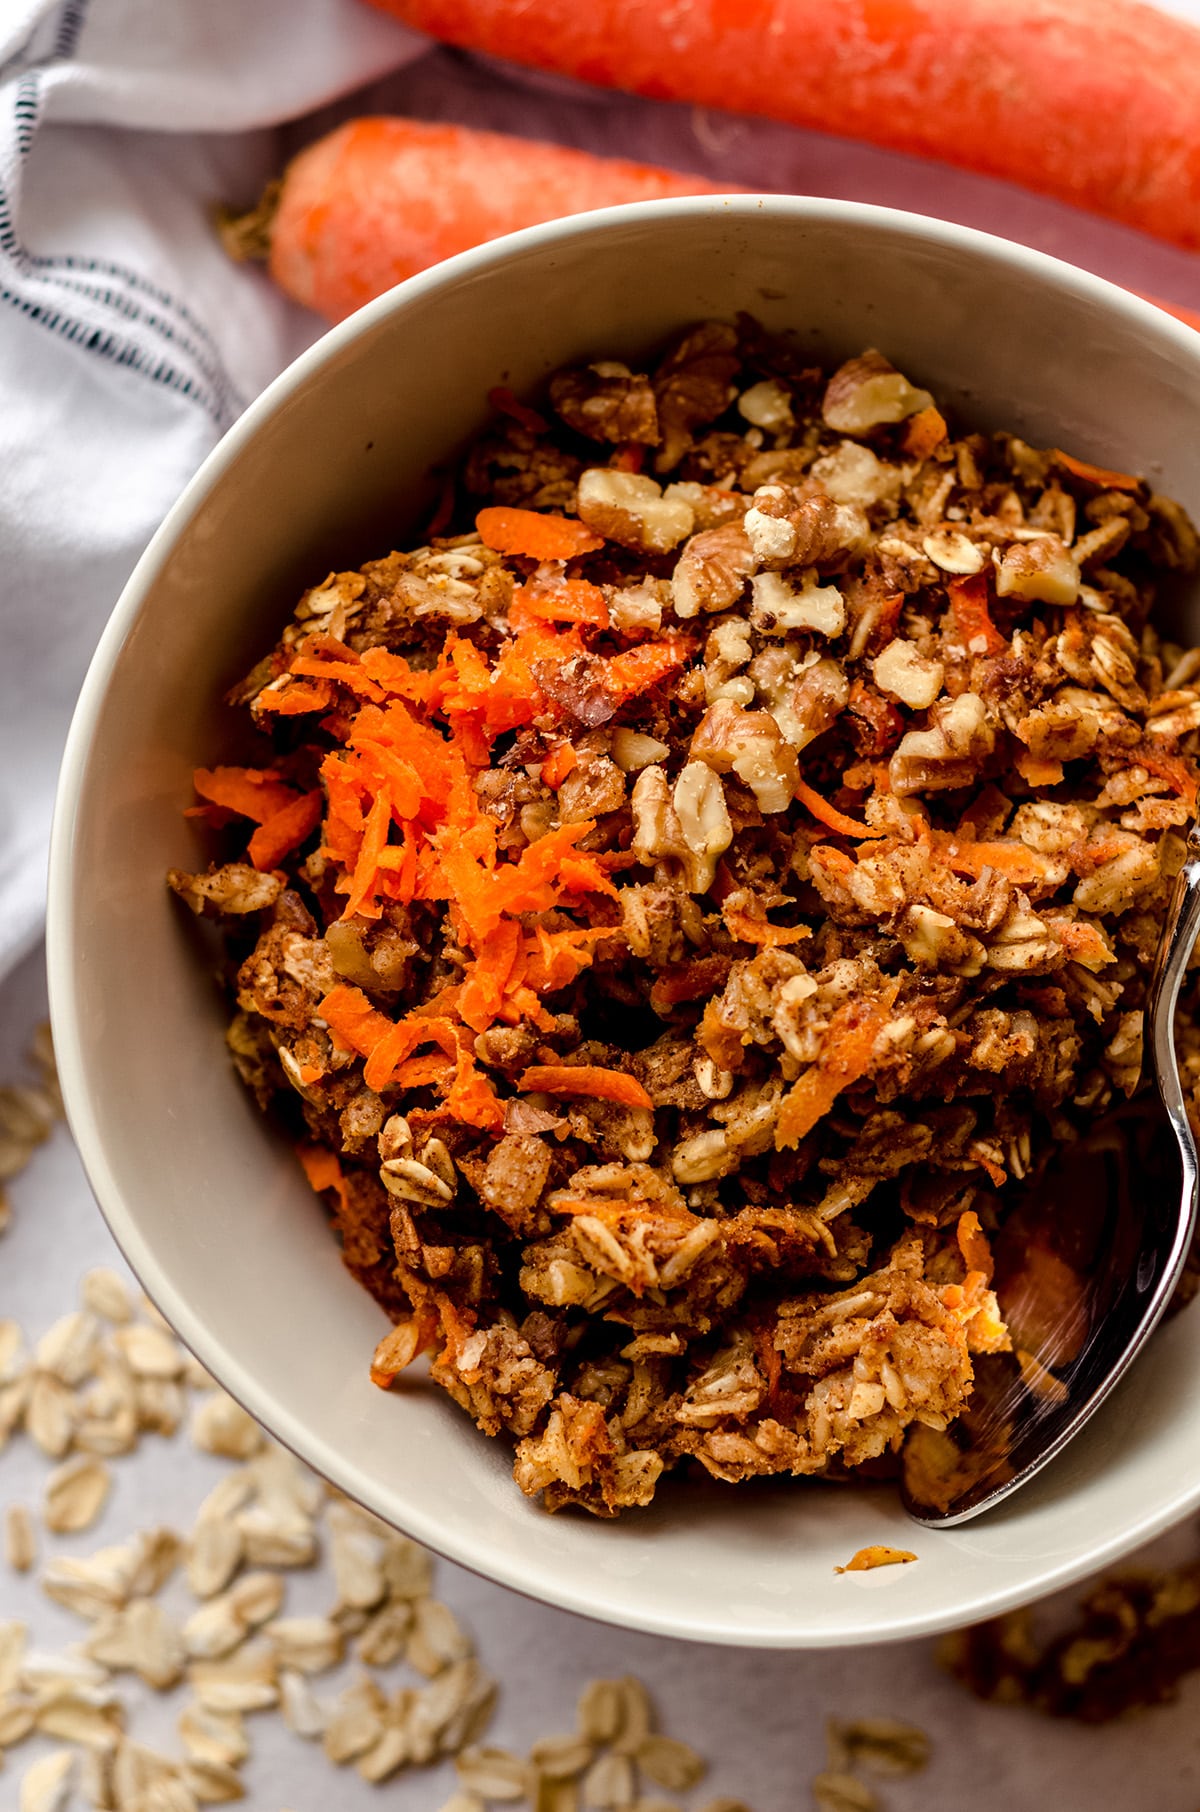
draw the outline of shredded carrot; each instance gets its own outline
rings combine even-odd
[[[568,741],[557,745],[550,753],[542,765],[542,782],[551,789],[557,790],[570,772],[576,767],[578,759],[575,749]]]
[[[968,1210],[959,1216],[956,1232],[957,1243],[967,1268],[983,1272],[986,1282],[991,1282],[994,1271],[994,1264],[989,1243],[983,1232],[978,1214],[972,1210]]]
[[[1145,739],[1142,744],[1133,754],[1137,762],[1156,777],[1167,781],[1171,788],[1183,798],[1190,808],[1195,809],[1200,781],[1186,758],[1153,747],[1150,739]]]
[[[527,629],[539,622],[579,624],[604,629],[610,625],[609,609],[602,590],[588,581],[580,579],[565,579],[547,586],[524,585],[515,590],[508,612],[508,621],[515,630]]]
[[[522,1090],[569,1096],[591,1097],[634,1108],[652,1109],[653,1102],[643,1085],[626,1073],[597,1066],[534,1065],[527,1068],[521,1076],[519,1085]]]
[[[766,948],[781,947],[812,937],[811,928],[806,925],[784,927],[771,924],[761,912],[742,910],[726,902],[722,905],[722,917],[731,936],[737,940]]]
[[[298,795],[263,822],[251,837],[247,852],[251,863],[260,870],[269,871],[277,867],[285,855],[302,843],[320,823],[323,809],[324,795],[319,787],[305,794]]]
[[[1099,927],[1090,921],[1050,917],[1045,922],[1066,951],[1070,959],[1091,973],[1095,973],[1117,961],[1116,955]]]
[[[650,1004],[655,1013],[664,1016],[679,1004],[714,995],[720,990],[728,976],[731,965],[730,957],[718,955],[698,958],[686,963],[662,970],[651,987]]]
[[[871,1068],[878,1036],[887,1022],[890,1002],[853,1000],[838,1008],[831,1018],[820,1057],[803,1074],[783,1100],[775,1133],[776,1150],[795,1147],[830,1109],[839,1094],[862,1078]]]
[[[1023,746],[1018,745],[1013,762],[1020,776],[1031,786],[1039,787],[1058,785],[1064,779],[1064,768],[1061,762],[1038,757]]]
[[[391,1031],[393,1022],[375,1008],[361,989],[345,984],[339,984],[319,1002],[318,1013],[325,1022],[335,1043],[341,1048],[369,1058],[382,1037]]]
[[[349,1193],[347,1182],[336,1154],[326,1146],[302,1144],[296,1146],[296,1153],[309,1183],[313,1190],[319,1194],[331,1189],[336,1192],[343,1212],[347,1209]]]
[[[434,1052],[411,1058],[400,1064],[391,1079],[390,1087],[397,1090],[412,1089],[443,1081],[454,1066],[453,1061],[440,1052]]]
[[[951,833],[933,831],[930,838],[932,853],[951,871],[977,877],[989,868],[1018,886],[1030,886],[1046,880],[1054,872],[1050,860],[1017,840],[977,841],[957,838]]]
[[[294,802],[299,794],[273,771],[237,766],[223,766],[212,769],[197,768],[193,775],[193,785],[198,797],[216,806],[261,825]]]
[[[427,1042],[436,1042],[450,1060],[457,1061],[459,1046],[457,1036],[450,1020],[441,1018],[424,1018],[411,1015],[397,1022],[388,1024],[388,1029],[373,1047],[364,1066],[364,1081],[367,1087],[378,1093],[393,1085],[397,1071],[418,1045]]]
[[[507,416],[531,433],[537,435],[547,432],[549,423],[532,408],[520,402],[508,386],[495,386],[488,393],[487,402],[496,412]]]
[[[686,638],[677,637],[669,640],[647,643],[611,657],[605,663],[605,686],[610,695],[620,701],[631,698],[649,689],[683,664],[692,646]]]
[[[986,1172],[993,1185],[999,1189],[1007,1180],[1007,1173],[1002,1166],[996,1162],[979,1142],[973,1142],[968,1148],[968,1157]]]
[[[866,1571],[885,1566],[910,1563],[918,1559],[914,1552],[881,1545],[874,1545],[858,1550],[846,1565],[833,1568],[836,1574]]]
[[[970,653],[996,654],[1007,650],[1009,644],[992,623],[989,607],[988,575],[984,572],[952,580],[947,587],[956,628]]]
[[[841,835],[858,839],[873,839],[885,836],[886,832],[872,828],[838,810],[801,779],[796,782],[795,796],[818,821]]]
[[[306,684],[302,681],[295,681],[280,690],[267,689],[259,693],[252,703],[255,712],[266,712],[282,716],[303,715],[326,710],[334,703],[332,690],[328,684]]]
[[[926,459],[946,440],[948,431],[945,419],[932,404],[910,418],[903,439],[903,450],[915,459]]]
[[[525,556],[541,561],[568,560],[599,549],[604,545],[603,539],[578,520],[555,514],[505,506],[489,506],[480,511],[476,518],[476,527],[485,545],[500,553]]]
[[[1054,449],[1051,456],[1072,476],[1103,489],[1136,492],[1142,489],[1143,480],[1135,476],[1107,469],[1073,457],[1059,449]]]

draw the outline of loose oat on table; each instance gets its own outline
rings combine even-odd
[[[451,514],[426,543],[321,581],[233,697],[264,737],[258,766],[197,769],[196,793],[225,860],[170,876],[181,898],[222,925],[232,1058],[248,1088],[290,1128],[309,1179],[328,1204],[346,1263],[392,1318],[370,1368],[382,1387],[427,1353],[433,1377],[486,1433],[510,1438],[523,1491],[606,1515],[649,1502],[663,1473],[695,1462],[718,1479],[896,1473],[931,1503],[953,1494],[960,1431],[981,1378],[1013,1348],[1036,1359],[1038,1329],[1006,1325],[994,1293],[995,1244],[1046,1159],[1142,1088],[1145,982],[1200,781],[1200,655],[1171,641],[1155,601],[1197,566],[1198,540],[1183,511],[1143,480],[998,431],[963,429],[875,350],[827,372],[745,320],[693,327],[643,373],[607,360],[552,379],[545,414],[504,410],[465,458]],[[1191,991],[1178,1027],[1186,1094],[1200,1092],[1200,1039]]]

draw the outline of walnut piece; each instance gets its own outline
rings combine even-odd
[[[832,376],[823,395],[822,414],[826,425],[836,432],[852,436],[866,434],[878,426],[895,424],[932,405],[931,393],[916,388],[877,351],[872,349],[842,365]]]
[[[656,553],[667,552],[692,532],[694,516],[689,505],[681,499],[665,499],[660,485],[649,476],[595,466],[581,473],[577,489],[577,507],[580,518],[602,537],[638,552]]]
[[[617,362],[603,362],[557,373],[551,381],[549,393],[552,406],[570,428],[593,440],[615,443],[630,442],[656,446],[661,438],[654,392],[648,378]]]
[[[768,814],[785,811],[793,798],[800,773],[794,749],[786,742],[774,717],[765,712],[746,712],[733,701],[724,698],[709,708],[697,727],[691,742],[691,759],[705,763],[717,773],[734,772],[751,790],[761,811]]]

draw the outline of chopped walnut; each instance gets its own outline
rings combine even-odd
[[[665,499],[660,485],[649,476],[594,466],[581,473],[577,489],[577,507],[580,518],[597,533],[635,551],[648,553],[667,552],[692,532],[693,516],[690,506],[679,498]]]
[[[1062,605],[1072,604],[1078,596],[1080,575],[1078,562],[1055,535],[1047,535],[1032,541],[1012,543],[998,560],[996,571],[997,596]]]
[[[793,799],[799,774],[794,750],[784,740],[776,720],[767,712],[747,712],[726,698],[710,707],[697,727],[691,742],[691,759],[705,763],[719,774],[734,772],[754,794],[760,810],[769,814],[785,811]]]
[[[989,754],[996,741],[982,700],[975,693],[967,692],[950,701],[933,705],[929,728],[906,732],[888,768],[893,791],[902,797],[924,791],[935,791],[967,785],[974,774],[980,757]]]
[[[262,911],[274,904],[282,892],[283,882],[275,875],[264,873],[245,863],[229,863],[200,875],[175,868],[168,871],[168,884],[198,915],[245,914]]]
[[[828,638],[837,638],[846,627],[846,607],[841,593],[835,586],[821,586],[809,583],[795,587],[779,572],[768,570],[755,575],[752,581],[751,623],[754,629],[771,636],[784,635],[801,630],[809,630]]]
[[[809,469],[810,475],[835,502],[867,509],[876,504],[897,501],[906,479],[903,468],[883,462],[867,447],[853,441],[843,441],[834,451],[816,460]]]
[[[820,489],[801,491],[777,483],[759,487],[742,524],[758,563],[765,566],[810,566],[832,571],[843,565],[850,555],[863,549],[871,533],[864,513],[854,505],[840,504]]]
[[[654,394],[649,379],[616,362],[604,362],[558,373],[550,382],[550,399],[553,407],[569,427],[593,440],[616,443],[629,442],[656,446],[661,438]]]
[[[685,619],[704,613],[715,613],[728,609],[740,599],[745,583],[755,567],[754,553],[744,529],[739,522],[701,531],[687,542],[677,562],[671,581],[671,593],[675,615]]]
[[[933,399],[929,392],[915,388],[877,351],[869,350],[860,357],[848,361],[835,372],[826,388],[822,408],[824,423],[835,432],[848,435],[864,435],[879,426],[897,423],[932,405]]]
[[[897,637],[873,660],[872,670],[875,681],[881,691],[895,697],[915,711],[932,705],[941,692],[945,669],[943,661],[923,657],[915,644]]]

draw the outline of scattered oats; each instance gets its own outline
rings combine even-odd
[[[52,1373],[37,1373],[33,1379],[25,1412],[25,1426],[32,1440],[50,1458],[61,1459],[71,1445],[78,1414],[78,1403],[71,1389]]]
[[[235,1710],[218,1711],[198,1703],[188,1703],[177,1720],[180,1739],[188,1757],[193,1761],[217,1767],[233,1767],[245,1760],[251,1751],[241,1714]]]
[[[25,1364],[23,1331],[19,1323],[11,1319],[0,1319],[0,1385],[9,1385],[22,1374]]]
[[[634,1766],[628,1755],[611,1752],[598,1758],[587,1771],[582,1783],[582,1799],[584,1807],[597,1808],[601,1812],[626,1812],[632,1805],[636,1796]]]
[[[183,1367],[183,1352],[165,1322],[139,1323],[117,1329],[112,1336],[113,1343],[125,1359],[137,1378],[178,1379]]]
[[[311,1521],[299,1510],[283,1510],[260,1503],[236,1513],[236,1523],[243,1542],[245,1558],[252,1565],[274,1567],[301,1567],[311,1565],[317,1556],[317,1541]]]
[[[34,1355],[37,1370],[50,1374],[69,1387],[76,1387],[93,1372],[101,1328],[95,1316],[82,1309],[61,1316],[37,1342]]]
[[[77,1532],[92,1526],[103,1508],[111,1487],[111,1475],[103,1460],[88,1456],[79,1456],[62,1464],[51,1472],[45,1487],[43,1516],[47,1527],[55,1533]]]
[[[457,1791],[440,1807],[439,1812],[487,1812],[485,1802],[475,1793],[464,1791]]]
[[[310,1518],[316,1514],[324,1499],[324,1489],[321,1481],[299,1463],[290,1452],[273,1441],[267,1440],[265,1447],[246,1468],[260,1504],[279,1514],[289,1511]]]
[[[93,1314],[117,1325],[124,1325],[132,1319],[133,1309],[129,1293],[123,1279],[113,1270],[102,1266],[88,1271],[82,1280],[81,1295],[83,1306]]]
[[[52,1655],[33,1650],[25,1655],[20,1665],[19,1682],[24,1688],[33,1693],[40,1703],[67,1691],[86,1692],[93,1689],[104,1689],[110,1686],[107,1670],[76,1649]]]
[[[181,1770],[182,1782],[199,1803],[228,1803],[245,1798],[245,1788],[235,1768],[225,1764],[192,1760],[184,1763]]]
[[[114,1755],[110,1749],[93,1749],[84,1752],[81,1758],[80,1773],[80,1790],[96,1812],[113,1812],[115,1805],[112,1782]]]
[[[639,1796],[635,1801],[630,1812],[682,1812],[676,1801],[669,1801],[656,1796]]]
[[[542,1775],[552,1780],[571,1779],[583,1772],[593,1760],[593,1745],[580,1735],[572,1734],[552,1735],[535,1741],[530,1750],[530,1758]]]
[[[278,1702],[276,1659],[272,1646],[264,1641],[247,1641],[234,1656],[217,1660],[192,1662],[188,1669],[188,1677],[196,1697],[203,1707],[218,1711],[249,1711],[269,1708]]]
[[[194,1445],[205,1451],[229,1459],[249,1460],[262,1449],[264,1438],[261,1428],[241,1405],[221,1389],[217,1388],[206,1395],[193,1411],[190,1432]]]
[[[579,1812],[579,1791],[577,1783],[573,1780],[555,1779],[543,1775],[538,1778],[535,1797],[532,1802],[534,1812]],[[678,1808],[672,1808],[672,1812],[678,1812]]]
[[[9,1384],[0,1388],[0,1450],[4,1447],[25,1417],[32,1392],[32,1374],[26,1373]]]
[[[920,1771],[928,1764],[931,1748],[930,1738],[920,1728],[887,1718],[863,1718],[849,1721],[829,1720],[831,1767],[837,1758],[840,1767],[861,1766],[876,1774],[897,1776]]]
[[[179,1681],[187,1658],[182,1633],[178,1625],[154,1599],[141,1597],[131,1599],[123,1609],[101,1619],[84,1645],[84,1652],[91,1658],[116,1671],[133,1670],[155,1690],[165,1691]]]
[[[0,1236],[8,1232],[12,1220],[12,1210],[11,1199],[6,1188],[0,1183]]]
[[[333,1504],[328,1513],[327,1520],[331,1533],[332,1564],[337,1588],[339,1607],[351,1607],[369,1610],[379,1604],[387,1589],[383,1563],[384,1545],[380,1537],[344,1504]]]
[[[141,1806],[142,1796],[161,1784],[172,1781],[178,1773],[175,1763],[159,1753],[127,1738],[120,1743],[115,1754],[112,1775],[113,1796],[122,1812]]]
[[[707,1764],[697,1753],[686,1744],[669,1736],[651,1735],[637,1748],[636,1757],[639,1767],[654,1783],[671,1791],[686,1791],[697,1784],[706,1772]]]
[[[121,1547],[107,1547],[88,1557],[56,1556],[49,1560],[39,1580],[46,1595],[72,1612],[91,1621],[122,1608],[129,1594],[128,1579],[128,1550]]]
[[[697,1812],[750,1812],[744,1801],[731,1796],[722,1796],[706,1802]]]
[[[0,1696],[0,1750],[15,1746],[26,1738],[34,1730],[37,1708],[31,1700]]]
[[[128,1588],[130,1597],[150,1597],[159,1591],[171,1576],[179,1562],[183,1546],[181,1539],[173,1529],[160,1525],[137,1533],[125,1550],[130,1560],[129,1583]]]
[[[432,1753],[454,1754],[478,1741],[489,1721],[497,1693],[497,1685],[473,1657],[450,1666],[414,1699],[410,1720],[414,1743],[414,1761],[432,1743]]]
[[[641,1681],[633,1676],[624,1676],[617,1683],[621,1706],[620,1727],[614,1745],[619,1754],[630,1755],[638,1753],[653,1729],[655,1722],[654,1711],[647,1690]]]
[[[384,1560],[384,1571],[389,1594],[396,1599],[419,1599],[428,1596],[432,1585],[433,1573],[432,1556],[415,1542],[399,1534],[390,1534],[386,1542]]]
[[[136,1378],[134,1389],[137,1425],[141,1431],[157,1433],[170,1437],[176,1432],[183,1418],[185,1405],[182,1387],[177,1381],[150,1376]]]
[[[19,1812],[58,1812],[65,1806],[72,1788],[76,1762],[75,1755],[69,1750],[59,1750],[34,1762],[23,1774],[19,1790]]]
[[[266,1625],[264,1633],[273,1644],[279,1665],[306,1674],[315,1674],[329,1670],[340,1662],[344,1654],[345,1636],[341,1629],[329,1618],[318,1616],[297,1616],[275,1619]]]
[[[0,1621],[0,1697],[11,1692],[20,1682],[27,1645],[28,1633],[25,1625],[15,1620]]]
[[[532,1771],[528,1762],[503,1748],[489,1746],[467,1749],[457,1756],[455,1764],[460,1780],[465,1788],[477,1793],[487,1801],[521,1801],[527,1797],[532,1783]]]
[[[138,1437],[137,1396],[133,1375],[125,1361],[115,1349],[102,1348],[95,1367],[95,1381],[83,1395],[81,1402],[81,1414],[75,1436],[76,1444],[86,1451],[108,1456],[116,1456],[129,1452],[136,1446]]]
[[[232,1605],[229,1592],[210,1599],[188,1618],[183,1627],[183,1640],[189,1657],[204,1659],[216,1659],[229,1654],[241,1644],[247,1633],[247,1626]]]
[[[37,1728],[42,1734],[87,1747],[113,1747],[119,1739],[123,1726],[123,1707],[114,1698],[107,1704],[95,1704],[89,1697],[68,1692],[50,1700],[38,1708],[36,1719]]]
[[[317,1699],[305,1676],[284,1667],[279,1674],[279,1691],[281,1712],[285,1722],[296,1735],[309,1740],[323,1736],[329,1715]]]
[[[225,1474],[202,1501],[197,1513],[198,1519],[232,1517],[249,1503],[254,1493],[254,1478],[249,1468],[240,1468]]]
[[[872,1789],[848,1772],[827,1771],[816,1775],[811,1784],[812,1797],[819,1812],[876,1812],[878,1801]]]
[[[411,1666],[428,1678],[432,1678],[450,1664],[468,1658],[472,1652],[472,1644],[447,1605],[433,1598],[417,1600],[413,1608],[413,1630],[407,1645],[406,1658]]]
[[[593,1743],[608,1743],[614,1741],[621,1729],[623,1710],[621,1682],[597,1679],[590,1682],[583,1690],[578,1701],[577,1720],[581,1735]]]
[[[363,1779],[375,1784],[381,1783],[406,1764],[410,1757],[411,1745],[407,1730],[403,1724],[393,1722],[386,1727],[378,1739],[356,1762],[357,1771]]]
[[[139,1306],[148,1323],[169,1333],[174,1337],[174,1332],[170,1323],[150,1297],[144,1292],[139,1292]]]
[[[194,1526],[187,1548],[186,1575],[190,1588],[196,1597],[206,1599],[223,1589],[234,1576],[242,1560],[243,1544],[241,1532],[236,1523],[229,1518],[207,1515],[200,1518]]]
[[[366,1623],[356,1645],[357,1656],[365,1664],[376,1667],[387,1667],[403,1654],[414,1614],[410,1604],[402,1600],[387,1603]],[[338,1621],[345,1627],[340,1615]]]
[[[368,1751],[380,1739],[385,1727],[386,1697],[374,1681],[365,1677],[341,1693],[328,1720],[323,1740],[324,1751],[329,1760],[340,1765],[354,1760]]]
[[[185,1349],[183,1376],[184,1381],[191,1389],[204,1391],[218,1388],[216,1381],[198,1359]]]
[[[282,1579],[270,1571],[244,1574],[231,1589],[228,1595],[237,1614],[248,1628],[254,1628],[276,1616],[283,1602],[285,1587]]]
[[[133,1799],[129,1812],[198,1812],[196,1797],[180,1777],[173,1776],[157,1779]]]
[[[5,1515],[4,1547],[7,1564],[15,1571],[24,1573],[30,1570],[36,1559],[36,1542],[33,1522],[26,1505],[12,1504],[7,1507]]]
[[[27,1148],[27,1158],[48,1137],[57,1114],[57,1106],[53,1098],[42,1089],[26,1085],[0,1086],[0,1134],[6,1142]]]

